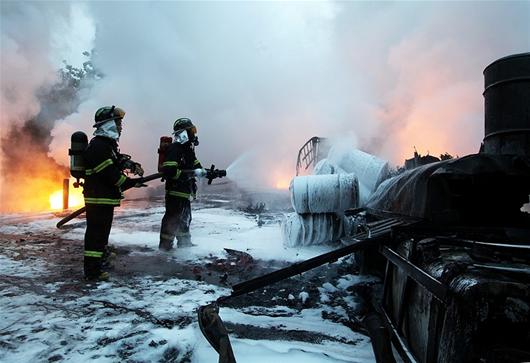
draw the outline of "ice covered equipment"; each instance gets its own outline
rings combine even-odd
[[[291,247],[313,245],[318,245],[339,239],[344,233],[343,218],[333,213],[307,214],[299,215],[301,214],[292,213],[287,215],[281,226],[282,237],[285,246]]]
[[[313,173],[315,175],[336,174],[347,174],[344,170],[339,167],[326,158],[321,160],[314,166]]]
[[[359,183],[361,204],[363,204],[376,189],[380,183],[389,177],[390,171],[388,162],[375,156],[354,148],[347,148],[334,146],[330,150],[328,157],[329,161],[348,173],[352,173],[357,176]]]
[[[325,175],[312,175],[295,177],[291,182],[290,186],[291,200],[294,209],[298,214],[313,213],[342,213],[344,210],[357,207],[359,199],[359,184],[357,178],[354,174],[329,174]]]

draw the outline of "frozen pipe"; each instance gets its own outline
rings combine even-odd
[[[311,213],[341,213],[350,208],[354,208],[358,206],[359,192],[358,180],[354,174],[329,174],[327,175],[312,175],[295,177],[291,182],[290,187],[291,201],[294,209],[298,214]]]
[[[389,166],[387,161],[378,158],[372,155],[354,148],[347,148],[334,146],[330,150],[328,157],[330,161],[347,172],[355,174],[358,178],[360,189],[360,193],[361,205],[365,202],[376,189],[379,184],[389,176]]]
[[[343,218],[333,213],[309,214],[300,215],[295,213],[291,213],[286,216],[281,225],[282,238],[285,246],[289,247],[317,245],[336,240],[344,236]]]

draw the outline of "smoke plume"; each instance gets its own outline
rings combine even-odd
[[[74,113],[55,120],[48,154],[65,166],[70,133],[80,129],[90,135],[94,112],[101,106],[116,105],[127,110],[120,148],[142,164],[148,172],[155,172],[159,136],[170,134],[173,121],[179,117],[190,117],[198,126],[200,143],[196,151],[203,164],[225,168],[245,153],[258,154],[247,174],[259,183],[274,186],[279,179],[292,176],[299,147],[312,136],[347,138],[350,143],[399,165],[417,148],[420,153],[436,155],[446,152],[461,155],[477,152],[483,136],[483,68],[497,58],[530,50],[530,3],[526,2],[328,2],[130,2],[126,7],[120,2],[93,2],[77,7],[78,18],[95,27],[93,64],[106,75],[95,84]],[[47,7],[33,6],[29,17],[26,4],[2,3],[2,20],[8,19],[8,25],[2,25],[2,73],[15,75],[2,82],[2,101],[18,112],[1,117],[26,120],[40,109],[34,90],[53,81],[54,75],[49,59],[57,59],[57,48],[50,46],[50,31],[55,29],[53,19],[62,18],[62,25],[72,23],[72,4],[57,5],[53,17]],[[30,80],[15,71],[24,63],[10,58],[16,46],[23,47],[33,67]],[[22,95],[13,104],[8,92]]]
[[[45,210],[49,208],[49,194],[61,188],[62,180],[70,175],[68,169],[48,155],[50,142],[54,139],[51,134],[57,120],[61,120],[72,113],[80,103],[82,86],[79,77],[81,70],[69,66],[60,70],[61,64],[56,58],[63,52],[64,40],[57,39],[59,31],[68,30],[68,24],[74,8],[64,4],[25,3],[1,2],[1,47],[1,104],[0,123],[1,127],[0,142],[0,211]]]

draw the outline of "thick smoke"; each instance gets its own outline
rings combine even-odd
[[[55,58],[62,54],[66,45],[65,41],[57,38],[59,33],[69,29],[68,24],[74,8],[64,4],[23,3],[1,2],[1,40],[1,102],[0,167],[1,171],[0,190],[1,211],[41,210],[49,208],[49,194],[61,187],[63,178],[67,178],[69,174],[68,169],[48,156],[49,146],[52,139],[51,133],[56,121],[64,118],[74,112],[81,101],[82,85],[75,68],[69,67],[59,71],[60,61]]]
[[[225,167],[246,151],[258,147],[265,155],[256,161],[254,173],[269,175],[272,169],[293,173],[297,149],[310,137],[316,135],[328,137],[345,136],[365,150],[400,164],[411,155],[415,145],[421,153],[438,154],[448,152],[461,155],[476,152],[483,136],[482,70],[490,62],[505,55],[528,50],[529,4],[524,2],[496,3],[347,3],[343,2],[281,3],[135,3],[125,8],[118,3],[96,3],[91,4],[90,13],[97,25],[96,47],[98,57],[94,62],[109,76],[95,90],[78,115],[67,120],[71,127],[87,129],[94,112],[101,105],[116,104],[128,110],[126,129],[121,142],[123,150],[131,153],[150,169],[154,170],[158,137],[170,133],[172,121],[181,116],[191,117],[198,125],[201,144],[197,150],[203,161]],[[60,143],[60,152],[64,153],[64,143]]]
[[[268,174],[285,160],[284,170],[294,171],[294,149],[303,143],[308,136],[325,129],[333,130],[332,119],[339,118],[334,100],[351,92],[351,87],[334,80],[336,65],[330,43],[333,6],[325,3],[304,8],[292,4],[240,3],[159,3],[155,6],[143,3],[134,3],[124,12],[119,4],[95,4],[91,7],[98,31],[95,44],[97,55],[94,62],[108,77],[93,89],[92,98],[81,107],[79,114],[68,119],[66,125],[56,130],[57,135],[63,135],[78,127],[91,133],[90,126],[94,111],[102,105],[116,104],[127,111],[124,134],[120,143],[122,151],[130,153],[152,172],[155,166],[157,144],[160,136],[171,134],[174,119],[184,116],[191,117],[198,126],[200,143],[197,152],[205,165],[214,163],[219,167],[226,167],[243,153],[258,147],[266,154],[253,164],[254,173]],[[64,143],[59,143],[57,150],[64,154]]]
[[[101,106],[114,104],[127,110],[121,149],[142,163],[148,172],[155,172],[159,136],[171,134],[172,121],[181,116],[191,117],[197,124],[201,143],[196,151],[203,163],[226,167],[248,151],[260,154],[251,165],[252,180],[274,186],[277,179],[293,174],[298,148],[312,136],[347,138],[354,145],[398,164],[411,155],[415,145],[420,153],[439,154],[445,152],[462,155],[477,151],[483,136],[482,69],[496,58],[529,50],[530,2],[453,2],[449,3],[397,2],[131,2],[125,6],[118,2],[91,2],[82,8],[84,17],[96,25],[94,65],[107,76],[95,85],[76,113],[55,124],[50,154],[66,166],[69,137],[72,131],[82,130],[90,134],[94,112]],[[35,59],[57,58],[50,46],[32,46],[31,36],[26,35],[28,48],[38,55]],[[42,7],[39,14],[44,29],[39,36],[53,28],[47,9]],[[34,67],[44,69],[36,74],[40,84],[53,75],[45,62]],[[28,20],[18,22],[18,32],[27,32]]]
[[[347,55],[356,68],[371,75],[365,95],[367,101],[374,105],[373,122],[378,125],[375,132],[362,140],[361,147],[390,159],[395,163],[401,163],[405,157],[411,156],[414,144],[422,154],[429,151],[435,155],[445,152],[462,155],[477,152],[484,134],[483,86],[482,70],[491,62],[509,54],[527,52],[530,48],[530,2],[469,2],[420,4],[415,2],[377,6],[369,5],[378,21],[369,16],[357,23],[358,30],[367,36],[361,38],[357,34],[344,32],[343,43],[350,42],[351,46]],[[355,49],[364,49],[363,54],[370,54],[368,63],[350,50]],[[371,32],[363,33],[368,21],[372,23]],[[346,14],[353,15],[346,11],[341,14],[344,22],[348,21]]]

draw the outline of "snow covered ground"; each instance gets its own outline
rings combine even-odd
[[[164,209],[161,200],[129,203],[117,210],[109,243],[115,246],[118,254],[109,282],[94,284],[82,280],[82,253],[85,224],[83,219],[75,219],[63,231],[55,228],[59,217],[47,213],[0,216],[0,362],[217,362],[217,355],[198,329],[196,313],[198,307],[230,293],[230,285],[330,250],[329,245],[298,249],[287,248],[282,245],[279,224],[280,212],[248,213],[234,207],[230,201],[220,196],[208,196],[194,204],[192,234],[196,247],[164,253],[158,251],[158,232]],[[228,328],[237,362],[271,362],[283,359],[293,362],[374,362],[370,341],[362,332],[356,316],[355,285],[374,281],[354,275],[350,261],[343,260],[314,270],[267,288],[236,299],[220,309],[220,315]],[[252,256],[251,260],[240,257],[247,255],[225,249],[241,251]]]

